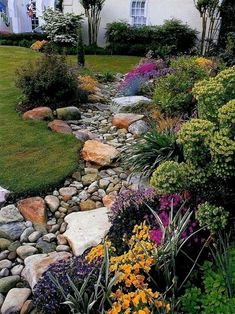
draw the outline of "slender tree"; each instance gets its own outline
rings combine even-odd
[[[194,0],[195,5],[200,14],[202,22],[202,31],[201,40],[200,51],[202,55],[204,55],[208,53],[215,39],[219,32],[221,18],[220,20],[220,0]]]
[[[101,12],[103,8],[105,1],[106,0],[80,0],[80,2],[83,7],[85,11],[85,14],[88,20],[88,32],[89,44],[92,45],[97,46],[98,33],[100,25],[101,19]]]

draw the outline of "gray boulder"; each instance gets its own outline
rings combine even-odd
[[[143,96],[130,96],[126,97],[123,97],[113,98],[110,106],[110,110],[115,113],[119,113],[130,112],[137,107],[143,105],[143,106],[151,103],[152,102],[151,99],[148,98]]]

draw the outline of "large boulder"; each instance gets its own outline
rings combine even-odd
[[[6,239],[13,240],[13,241],[18,239],[26,228],[25,223],[23,222],[11,222],[13,223],[8,223],[0,224],[0,238],[4,238]]]
[[[48,128],[55,132],[59,133],[68,134],[72,134],[72,130],[70,126],[65,122],[61,120],[54,120],[48,124]]]
[[[50,265],[62,260],[68,259],[71,255],[70,253],[66,252],[51,252],[53,253],[45,254],[38,254],[27,257],[24,261],[25,265],[24,271],[23,269],[22,273],[22,277],[26,280],[27,280],[31,288],[33,289],[33,288],[43,273],[47,270]]]
[[[4,314],[19,313],[25,301],[27,300],[31,293],[31,290],[28,288],[12,288],[8,293],[5,299],[1,309],[1,313]]]
[[[128,129],[129,126],[135,122],[144,118],[144,115],[135,114],[131,113],[118,113],[120,114],[115,114],[112,119],[112,124],[118,128],[121,129]]]
[[[130,96],[126,97],[123,97],[113,98],[110,106],[111,111],[115,113],[128,112],[132,111],[134,109],[139,106],[143,105],[143,106],[151,103],[152,102],[150,99],[143,96]]]
[[[0,206],[5,203],[10,193],[10,191],[0,186]]]
[[[56,109],[56,114],[58,119],[63,120],[77,120],[81,119],[81,114],[78,108],[73,106],[68,107],[60,108]]]
[[[45,225],[46,223],[46,205],[44,200],[40,197],[31,197],[18,201],[17,206],[20,212],[24,217],[25,219],[30,221],[37,225]]]
[[[26,120],[53,120],[53,114],[52,110],[48,107],[39,107],[28,111],[23,114],[23,119]]]
[[[85,142],[82,152],[82,156],[85,161],[93,162],[94,163],[101,166],[106,166],[111,164],[113,160],[117,157],[119,153],[116,148],[110,145],[104,144],[98,141],[94,140],[89,140]]]
[[[108,209],[104,207],[84,212],[78,212],[69,214],[65,218],[65,222],[68,224],[66,232],[63,234],[69,243],[73,251],[74,255],[78,256],[82,254],[87,249],[94,246],[98,245],[107,234],[111,225],[108,218]]]

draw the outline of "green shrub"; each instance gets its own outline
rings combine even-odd
[[[141,55],[142,56],[146,54],[149,50],[153,50],[155,54],[162,56],[183,53],[187,53],[194,47],[196,40],[196,31],[192,29],[187,25],[175,19],[165,21],[162,26],[147,26],[135,27],[123,22],[116,22],[107,24],[106,39],[108,44],[108,48],[112,54]]]
[[[62,106],[71,104],[78,105],[84,94],[78,87],[78,82],[77,75],[66,63],[64,57],[53,55],[45,55],[34,62],[30,62],[18,69],[17,74],[16,84],[22,91],[25,97],[26,97],[27,109],[39,106],[48,106],[54,109]]]
[[[228,222],[228,218],[229,214],[223,207],[213,205],[207,202],[204,203],[199,205],[197,210],[196,213],[196,218],[199,222],[200,227],[205,227],[205,229],[207,229],[212,233],[216,233],[217,231],[225,229],[226,226]]]
[[[183,124],[179,133],[178,134],[178,143],[182,145],[183,149],[184,157],[186,160],[190,160],[190,162],[196,165],[201,165],[199,166],[206,165],[210,159],[210,155],[209,144],[215,128],[213,123],[209,121],[205,120],[197,119],[191,119],[191,120]]]
[[[194,83],[200,80],[209,76],[208,72],[195,62],[195,58],[181,57],[173,61],[172,61],[170,66],[175,72],[162,78],[157,81],[156,86],[154,97],[155,102],[159,105],[162,110],[167,113],[173,115],[176,113],[180,113],[191,112],[194,106],[193,101],[193,96],[191,92]]]
[[[227,177],[231,177],[235,175],[235,143],[234,139],[230,139],[227,134],[227,129],[225,132],[222,130],[215,132],[215,133],[210,144],[210,150],[212,158],[212,164],[213,170],[216,176],[219,177],[225,178]]]
[[[15,46],[19,46],[29,48],[32,44],[33,43],[38,40],[45,40],[46,38],[46,34],[36,33],[21,33],[17,34],[13,33],[0,33],[0,45]]]
[[[198,114],[201,119],[207,119],[212,121],[216,121],[219,108],[226,103],[231,100],[235,98],[235,66],[222,71],[214,78],[196,83],[193,89],[193,94],[197,100],[198,104]]]
[[[184,190],[185,185],[186,181],[185,182],[186,177],[185,170],[185,164],[183,163],[178,163],[174,161],[166,161],[162,163],[161,163],[153,173],[150,181],[150,185],[154,188],[156,189],[157,193],[161,195],[166,194],[170,194],[180,192]]]
[[[190,188],[194,190],[201,191],[204,187],[209,181],[213,173],[212,170],[211,164],[209,162],[207,165],[201,166],[197,165],[189,160],[185,163],[185,169],[187,184],[188,188]]]

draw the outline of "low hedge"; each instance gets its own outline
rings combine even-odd
[[[188,53],[195,47],[197,36],[197,32],[179,20],[175,19],[166,20],[162,26],[146,26],[136,27],[124,22],[116,22],[108,24],[106,33],[107,47],[112,54],[122,54],[143,56],[150,50],[154,51],[156,55],[164,56],[167,55],[175,55],[183,53]]]
[[[15,46],[19,46],[28,48],[29,47],[36,41],[38,40],[42,40],[47,38],[46,34],[38,33],[21,33],[17,34],[13,33],[0,33],[0,45]]]

